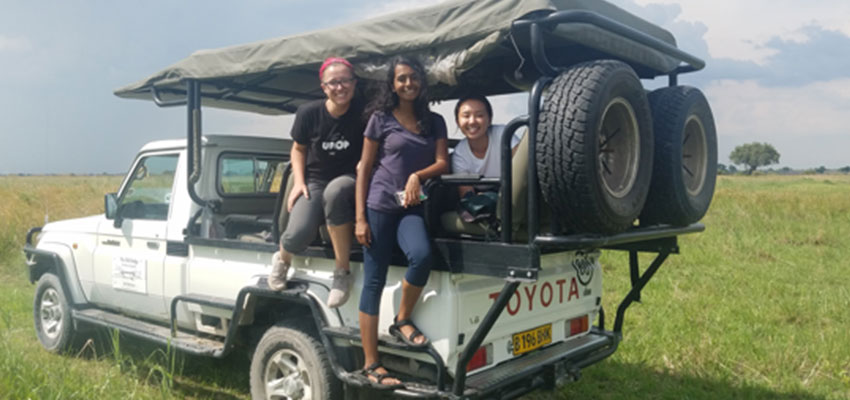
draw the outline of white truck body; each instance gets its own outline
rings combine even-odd
[[[264,251],[220,246],[213,239],[206,244],[187,244],[187,256],[167,255],[168,243],[183,243],[187,220],[199,209],[186,192],[185,141],[159,141],[143,147],[118,192],[118,199],[126,196],[127,186],[141,159],[153,156],[175,156],[177,161],[170,193],[167,220],[124,219],[119,229],[104,215],[51,223],[43,227],[36,247],[47,251],[74,248],[63,255],[74,302],[163,325],[170,324],[170,303],[178,295],[199,295],[234,301],[245,286],[261,284],[271,269],[272,242]],[[541,271],[536,281],[520,285],[503,315],[484,340],[483,346],[492,345],[488,365],[481,368],[479,372],[513,358],[512,335],[551,323],[551,344],[578,339],[589,332],[589,323],[581,333],[570,335],[569,320],[583,316],[594,322],[600,306],[602,279],[597,252],[570,251],[541,256]],[[431,274],[413,317],[453,375],[458,356],[465,347],[460,337],[471,337],[503,286],[505,279],[435,270]],[[309,283],[307,293],[319,305],[329,327],[358,327],[358,303],[362,279],[362,263],[353,261],[352,267],[356,280],[350,300],[336,311],[325,306],[334,266],[333,258],[296,255],[289,279]],[[181,302],[175,319],[180,328],[224,338],[232,322],[232,309]],[[283,141],[264,138],[211,136],[205,138],[203,164],[207,171],[221,170],[216,163],[223,153],[266,154],[271,149],[284,149]],[[379,332],[386,334],[398,307],[405,267],[392,266],[389,271],[381,305]],[[216,196],[216,174],[207,174],[198,184],[198,192],[209,198]],[[394,350],[399,354],[429,363],[429,356]]]

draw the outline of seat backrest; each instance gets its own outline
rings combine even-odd
[[[528,135],[526,130],[516,148],[512,160],[512,190],[510,194],[510,198],[512,209],[512,235],[515,241],[519,239],[518,235],[525,231],[525,222],[527,218],[527,199],[528,181],[527,177],[528,165]],[[503,192],[500,197],[500,201],[497,210],[501,210],[501,201],[504,196]]]

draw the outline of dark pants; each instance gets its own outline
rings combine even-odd
[[[364,284],[359,307],[361,312],[371,315],[378,315],[381,296],[384,287],[393,249],[397,242],[408,259],[408,268],[404,279],[410,284],[421,287],[427,283],[431,267],[431,250],[421,206],[411,210],[407,210],[401,213],[386,213],[367,208],[367,216],[371,234],[371,248],[364,247]]]

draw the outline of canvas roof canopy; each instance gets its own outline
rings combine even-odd
[[[450,99],[468,91],[476,91],[486,95],[510,93],[525,90],[540,75],[529,58],[529,36],[511,28],[514,21],[541,16],[557,11],[571,10],[590,12],[622,24],[675,48],[675,40],[669,32],[602,0],[454,0],[425,8],[395,13],[339,27],[212,50],[201,50],[145,79],[115,90],[118,97],[152,100],[154,92],[163,101],[186,98],[186,79],[201,82],[202,105],[269,114],[290,114],[301,104],[323,96],[316,71],[328,56],[344,57],[353,62],[361,84],[385,79],[387,61],[391,56],[402,54],[417,57],[425,63],[432,96],[435,100]],[[546,52],[554,65],[566,65],[594,58],[616,58],[630,63],[641,77],[653,77],[670,73],[682,64],[683,59],[651,48],[632,39],[588,23],[572,22],[558,25],[545,33]]]

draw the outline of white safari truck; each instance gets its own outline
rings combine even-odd
[[[281,204],[287,190],[289,140],[242,136],[203,136],[201,106],[268,114],[291,114],[303,102],[323,97],[315,74],[324,57],[344,56],[354,63],[362,88],[385,76],[386,58],[399,53],[424,59],[433,100],[450,100],[472,90],[487,95],[527,92],[528,109],[509,123],[506,131],[526,130],[514,159],[505,141],[501,179],[448,175],[428,183],[427,217],[436,262],[413,318],[432,343],[425,349],[411,349],[386,334],[399,301],[404,257],[396,257],[382,298],[379,348],[384,365],[401,376],[406,386],[392,390],[392,396],[416,398],[511,398],[579,377],[580,370],[610,356],[620,344],[625,313],[668,256],[678,252],[677,235],[699,232],[714,191],[716,164],[716,135],[710,107],[698,89],[677,85],[677,75],[702,69],[703,61],[678,49],[670,33],[601,0],[463,0],[396,14],[333,29],[214,50],[202,50],[146,79],[115,91],[119,97],[151,100],[161,107],[187,107],[187,139],[150,143],[142,148],[117,192],[105,196],[105,214],[54,223],[30,230],[24,250],[35,289],[34,314],[37,337],[48,351],[65,351],[82,324],[106,327],[194,354],[218,358],[235,351],[251,355],[250,388],[253,398],[322,399],[372,395],[350,374],[363,365],[357,314],[363,252],[352,247],[352,269],[357,277],[351,301],[336,310],[325,307],[334,265],[332,250],[321,236],[295,259],[287,289],[276,293],[265,284],[278,238],[288,216]],[[484,226],[463,224],[454,213],[456,185],[492,185],[501,191],[497,222]],[[602,271],[598,258],[604,250],[628,251],[632,286],[609,321],[602,307]],[[648,93],[640,80],[666,76],[670,85]],[[641,273],[638,252],[656,253],[654,261]]]

